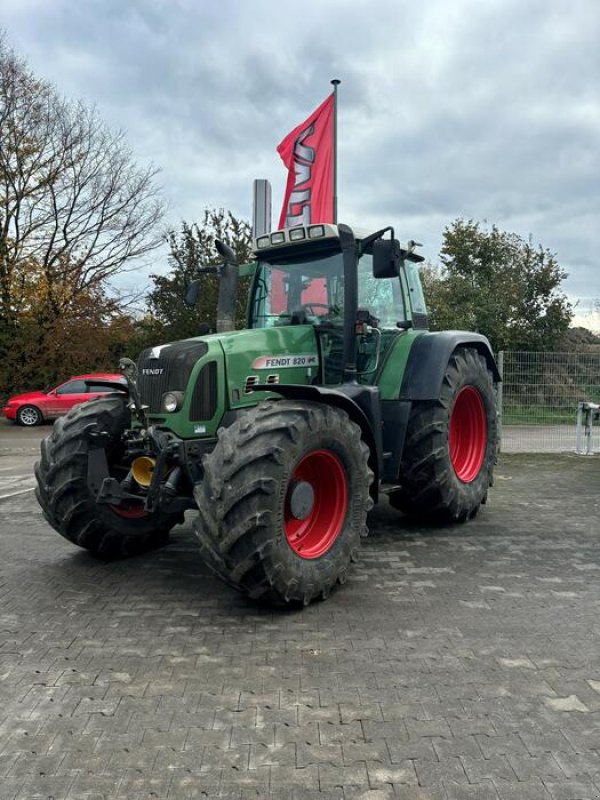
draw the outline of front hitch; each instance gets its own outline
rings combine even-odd
[[[88,459],[87,482],[90,491],[98,504],[120,506],[143,502],[145,513],[152,513],[160,510],[183,511],[194,506],[192,499],[178,494],[183,473],[180,466],[182,443],[151,426],[143,433],[143,455],[139,446],[132,448],[136,454],[136,458],[151,458],[155,461],[151,479],[144,494],[134,494],[131,490],[134,483],[146,488],[133,477],[133,465],[125,479],[120,482],[110,475],[106,452],[107,438],[104,434],[93,432],[89,433],[90,445]],[[167,465],[172,466],[163,487],[162,478],[167,472]],[[136,445],[141,443],[136,439]]]

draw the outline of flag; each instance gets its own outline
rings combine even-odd
[[[277,148],[278,152],[288,171],[286,190],[279,225],[279,229],[304,224],[334,222],[334,190],[333,186],[334,152],[334,94],[332,93],[309,117],[284,138]]]

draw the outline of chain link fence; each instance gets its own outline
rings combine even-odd
[[[600,420],[593,408],[582,414],[581,409],[600,402],[600,350],[588,352],[543,352],[501,351],[498,355],[498,364],[503,380],[498,389],[498,405],[501,428],[501,452],[567,452],[600,453]],[[580,425],[578,430],[578,408]]]

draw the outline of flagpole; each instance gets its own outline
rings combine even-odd
[[[338,87],[341,82],[339,79],[333,79],[329,82],[333,85],[334,104],[333,115],[333,176],[333,223],[337,225],[337,206],[338,202],[337,193],[337,101]]]

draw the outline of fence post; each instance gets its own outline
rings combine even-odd
[[[504,378],[504,351],[502,350],[498,352],[498,369],[501,380],[497,384],[496,390],[497,408],[498,439],[497,454],[501,452],[502,435],[503,403],[503,384],[502,382]]]
[[[591,402],[579,401],[577,405],[576,428],[576,453],[580,455],[593,455],[593,427],[594,415],[600,407],[599,405]],[[585,441],[585,452],[582,446],[582,437]]]
[[[582,454],[581,441],[582,432],[583,410],[583,402],[579,401],[577,404],[576,421],[576,443],[575,450],[576,454],[580,455]]]

